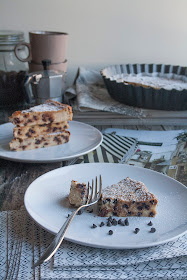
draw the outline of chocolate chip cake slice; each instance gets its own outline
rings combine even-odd
[[[11,117],[9,117],[9,119],[14,125],[19,126],[30,126],[43,124],[52,123],[57,123],[67,121],[71,121],[73,117],[72,108],[72,107],[66,104],[63,104],[59,102],[51,100],[47,100],[44,104],[41,104],[37,106],[32,107],[29,109],[21,111],[17,111],[13,113]]]
[[[132,179],[128,177],[122,180],[118,183],[107,187],[103,190],[101,198],[98,204],[98,215],[103,217],[107,216],[111,216],[115,215],[123,217],[130,216],[137,216],[154,217],[156,214],[156,206],[158,201],[155,195],[149,192],[145,184],[139,181]]]
[[[74,206],[78,207],[85,204],[87,197],[87,187],[85,183],[79,183],[76,181],[72,180],[71,183],[70,191],[69,196],[69,203]]]
[[[13,132],[14,139],[15,138],[20,138],[35,137],[39,135],[43,135],[52,133],[57,132],[61,132],[69,128],[68,122],[66,120],[65,122],[57,123],[53,123],[36,125],[30,126],[14,127]]]
[[[9,144],[11,152],[12,151],[23,151],[28,150],[41,148],[53,146],[63,144],[68,142],[70,137],[70,132],[68,131],[62,131],[64,132],[57,133],[53,133],[44,135],[40,135],[35,137],[21,138],[13,138],[13,139]]]

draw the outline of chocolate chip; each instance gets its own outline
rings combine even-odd
[[[125,222],[121,221],[120,225],[123,226],[125,226]]]
[[[151,228],[150,232],[153,233],[157,230],[155,228]]]
[[[124,208],[128,209],[130,207],[126,204],[124,204],[123,207]]]
[[[114,214],[116,217],[117,213],[118,212],[113,212],[113,216]]]
[[[14,122],[17,124],[21,122],[20,121],[19,118],[14,118]]]
[[[134,204],[135,202],[133,199],[132,203]]]
[[[116,198],[115,200],[114,198],[113,203],[116,204],[118,200]]]
[[[153,211],[152,213],[151,211],[149,214],[150,217],[153,217],[154,215]]]
[[[109,227],[113,226],[112,225],[112,224],[109,220],[107,223],[108,228]]]
[[[113,231],[111,230],[109,230],[108,234],[111,235],[113,234]]]
[[[112,217],[111,215],[108,219],[109,223],[110,222],[112,221]]]
[[[108,202],[105,200],[103,200],[102,203],[105,204]]]
[[[61,139],[60,138],[56,136],[56,138],[55,136],[53,140],[57,142],[58,144],[61,143]]]
[[[142,206],[138,206],[137,208],[138,210],[142,210],[144,208]]]
[[[29,131],[31,134],[35,133],[35,131],[34,130],[30,128]]]
[[[31,137],[30,133],[28,131],[25,135],[28,137]]]
[[[151,221],[146,225],[150,226],[154,225],[153,224]]]
[[[107,199],[105,200],[110,202],[112,200],[109,198],[105,198]]]
[[[151,204],[155,204],[155,200],[151,200],[150,202]]]
[[[131,211],[128,211],[127,215],[129,216],[133,213]]]
[[[146,204],[145,207],[145,209],[149,210],[150,208],[150,206]]]
[[[38,138],[35,142],[35,144],[40,144],[41,142]]]
[[[118,224],[121,224],[122,220],[120,218],[118,221]]]
[[[111,223],[112,223],[113,226],[116,226],[118,224],[116,220],[117,219],[113,219]]]
[[[139,228],[135,228],[134,233],[136,234],[141,230]]]
[[[91,228],[96,228],[98,226],[94,224],[93,224]]]
[[[139,218],[142,214],[142,212],[138,212],[137,215]]]
[[[127,217],[124,222],[126,226],[129,226],[129,222]]]
[[[101,227],[104,226],[104,222],[101,222],[99,226]]]

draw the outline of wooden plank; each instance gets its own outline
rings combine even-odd
[[[38,164],[22,163],[9,161],[0,159],[0,183],[1,181],[0,190],[0,210],[6,210],[19,209],[23,205],[24,197],[25,192],[29,185],[37,178],[45,173],[54,169],[62,166],[61,162],[57,163],[45,164]]]

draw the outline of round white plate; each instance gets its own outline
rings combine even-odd
[[[9,150],[9,143],[13,137],[13,127],[14,127],[11,123],[7,123],[0,126],[0,157],[6,159],[14,161],[25,162],[33,162],[37,163],[41,162],[43,163],[56,162],[71,159],[85,154],[97,148],[101,143],[103,138],[101,132],[97,129],[87,124],[75,121],[71,121],[69,124],[69,130],[71,134],[69,142],[64,144],[51,147],[32,150],[15,152]]]
[[[65,221],[67,216],[73,209],[69,206],[68,197],[71,180],[76,180],[81,183],[89,181],[96,176],[102,175],[103,183],[103,187],[115,183],[128,176],[134,179],[139,180],[145,183],[149,190],[157,196],[159,203],[157,207],[157,214],[155,218],[141,217],[129,217],[129,226],[120,226],[120,225],[109,227],[105,226],[99,227],[101,221],[106,222],[107,218],[97,217],[95,210],[92,214],[85,210],[82,215],[77,215],[70,226],[66,234],[66,239],[70,241],[89,246],[103,248],[127,249],[134,248],[141,248],[158,245],[172,240],[184,234],[187,230],[187,189],[185,186],[171,178],[156,172],[146,169],[123,164],[101,163],[88,163],[63,167],[49,172],[36,179],[28,188],[25,195],[25,207],[32,218],[40,225],[47,230],[56,234]],[[146,224],[151,220],[156,229],[156,233],[150,233],[150,227]],[[133,233],[136,227],[141,229],[138,234]],[[108,234],[109,229],[114,231],[113,235]],[[92,224],[97,224],[97,228],[91,228]]]

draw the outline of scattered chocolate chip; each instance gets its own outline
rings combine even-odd
[[[155,228],[151,228],[150,232],[153,233],[157,230]]]
[[[128,211],[127,215],[129,216],[133,213],[131,211]]]
[[[112,225],[112,224],[109,220],[107,223],[107,226],[111,227]]]
[[[91,228],[96,228],[98,226],[94,224],[93,224]]]
[[[113,234],[113,231],[111,230],[109,230],[108,234],[111,235]]]
[[[132,203],[134,204],[135,202],[133,199]]]
[[[129,226],[129,222],[127,217],[124,222],[126,226]]]
[[[137,215],[139,218],[142,214],[142,212],[138,212]]]
[[[144,208],[142,206],[138,206],[137,208],[138,210],[142,210]]]
[[[115,200],[114,198],[113,203],[116,204],[118,200],[116,198]]]
[[[120,218],[118,221],[118,224],[121,224],[122,220]]]
[[[116,217],[117,213],[118,212],[113,212],[113,216],[114,214]]]
[[[123,221],[121,221],[120,225],[123,226],[125,226],[125,222]]]
[[[124,204],[123,207],[124,208],[128,209],[130,207],[126,204]]]
[[[104,226],[104,222],[101,222],[99,226],[101,227]]]
[[[110,221],[111,223],[112,219],[112,217],[111,215],[108,219],[108,221]]]
[[[83,213],[80,209],[77,213],[77,215],[81,215]]]
[[[151,221],[146,225],[150,226],[154,225],[153,224]]]
[[[150,206],[146,204],[145,207],[145,209],[149,210],[150,208]]]
[[[113,219],[111,223],[112,223],[113,226],[116,226],[118,224],[116,219]]]
[[[107,199],[105,200],[110,202],[112,200],[109,198],[105,198]]]
[[[139,228],[135,228],[134,233],[136,234],[141,230]]]

